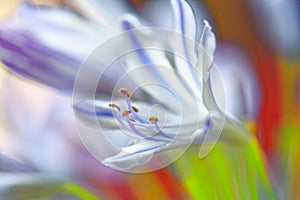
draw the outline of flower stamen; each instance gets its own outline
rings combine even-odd
[[[126,110],[122,112],[122,116],[127,116],[132,112],[130,110]]]
[[[133,118],[129,118],[130,121],[135,122],[136,122]]]
[[[165,137],[171,139],[175,139],[171,136],[170,136],[160,129],[160,127],[159,127],[157,122],[159,121],[158,117],[156,116],[151,116],[149,119],[150,122],[154,124],[156,129],[159,134]]]
[[[120,107],[113,103],[111,103],[110,102],[109,107],[115,108],[119,111],[120,111]]]
[[[128,97],[132,96],[131,95],[131,92],[128,90],[124,88],[121,88],[119,91],[120,93],[127,96]]]
[[[157,116],[152,116],[148,118],[150,119],[145,119],[138,114],[139,110],[137,107],[133,106],[132,105],[130,100],[131,92],[124,88],[122,88],[118,91],[125,96],[126,101],[127,105],[127,109],[122,112],[121,113],[121,108],[117,105],[111,102],[108,106],[114,108],[113,114],[115,117],[123,127],[130,131],[133,135],[128,133],[130,136],[139,138],[142,137],[142,138],[157,141],[171,142],[174,138],[163,131],[161,129],[158,125],[159,120]],[[137,129],[136,125],[137,126],[141,128],[146,128],[145,131],[142,129]]]
[[[132,109],[136,112],[139,112],[139,109],[137,107],[133,106],[132,105]]]
[[[145,119],[137,114],[137,112],[140,110],[134,106],[132,106],[130,99],[131,92],[128,90],[124,88],[119,89],[120,93],[124,94],[128,108],[129,109],[136,120],[141,122],[142,123],[149,123],[148,120]]]
[[[158,122],[158,117],[156,116],[151,116],[149,119],[150,122],[153,123]]]

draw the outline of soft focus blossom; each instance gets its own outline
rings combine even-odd
[[[3,69],[0,73],[0,138],[0,199],[110,199],[299,199],[299,99],[299,46],[300,36],[299,21],[300,5],[297,0],[251,0],[245,1],[233,0],[223,1],[177,0],[164,1],[108,0],[31,0],[21,1],[14,13],[9,16],[1,8],[7,6],[0,1],[0,17],[5,16],[0,22],[0,64]],[[96,197],[86,190],[93,192]]]
[[[163,55],[151,54],[143,50],[137,50],[137,57],[127,56],[123,61],[126,69],[134,69],[143,64],[149,65],[149,73],[153,75],[153,81],[164,84],[168,88],[173,88],[177,93],[182,95],[180,101],[184,103],[184,113],[174,113],[170,110],[166,112],[173,118],[167,124],[164,130],[159,124],[159,118],[153,116],[149,121],[146,116],[141,117],[134,113],[129,94],[124,94],[127,102],[127,107],[133,116],[119,113],[114,110],[118,106],[112,106],[113,110],[108,112],[106,108],[97,108],[100,112],[99,116],[105,117],[110,116],[112,120],[116,119],[133,134],[127,134],[132,138],[131,145],[122,148],[120,154],[104,160],[104,164],[120,169],[128,169],[134,166],[144,164],[150,160],[155,152],[175,147],[188,145],[192,143],[204,143],[208,140],[215,140],[212,145],[218,140],[223,124],[223,113],[216,104],[211,86],[210,69],[216,45],[215,38],[210,26],[206,21],[198,47],[191,41],[196,40],[197,30],[196,21],[192,10],[187,2],[179,0],[175,0],[171,2],[173,10],[173,23],[174,29],[177,33],[170,36],[169,43],[174,55],[183,55],[184,59],[174,56],[173,61],[176,66],[172,66],[170,60]],[[100,43],[118,32],[118,27],[113,24],[111,19],[109,13],[102,9],[105,17],[97,14],[91,5],[102,7],[94,1],[89,4],[79,1],[72,4],[66,4],[71,8],[77,10],[82,16],[75,15],[71,10],[52,8],[38,8],[29,4],[23,4],[18,11],[18,15],[1,24],[1,58],[6,65],[18,73],[50,86],[67,91],[71,91],[77,71],[84,58]],[[137,49],[143,48],[143,43],[155,44],[157,42],[138,30],[134,32],[134,28],[142,28],[142,26],[134,16],[126,15],[122,20],[123,31],[127,31],[129,45]],[[98,94],[110,94],[110,88],[114,86],[120,75],[127,72],[118,66],[112,74],[104,74],[105,79]],[[169,80],[165,81],[164,74],[157,69],[157,64],[163,65],[171,70]],[[86,113],[86,102],[74,104],[77,110]],[[147,90],[151,97],[158,100],[162,94],[156,91]],[[88,85],[92,71],[86,74],[81,82]],[[104,70],[105,66],[101,66],[101,60],[104,55],[99,55],[98,64],[92,67]],[[138,74],[131,78],[139,85],[141,80]],[[195,95],[197,105],[189,104],[194,100],[188,99]],[[225,129],[233,123],[226,118]],[[63,37],[67,32],[72,32],[72,37]],[[107,3],[106,7],[112,7],[115,3]],[[145,104],[145,102],[136,102],[135,105]],[[136,125],[146,130],[137,130]],[[195,116],[191,115],[196,107]],[[30,24],[34,24],[33,28],[28,28]],[[179,114],[183,119],[180,123]],[[121,9],[119,14],[127,9]],[[208,88],[204,87],[208,81]],[[168,102],[172,108],[172,101]],[[110,53],[118,50],[112,49]],[[99,106],[104,106],[102,101]],[[11,59],[16,56],[19,59]],[[127,83],[124,87],[131,85]],[[51,42],[47,40],[51,37]],[[177,72],[181,78],[177,77]],[[81,86],[83,91],[85,86]],[[83,45],[80,41],[84,41]],[[188,91],[185,87],[189,87]]]
[[[227,113],[233,117],[241,118],[251,120],[257,119],[260,106],[261,97],[261,93],[258,82],[258,79],[253,69],[253,63],[251,63],[250,59],[240,46],[238,46],[229,42],[223,42],[218,48],[216,52],[215,59],[216,65],[220,71],[220,75],[224,86],[225,94],[225,108],[222,108],[227,111]],[[224,96],[216,94],[216,98],[222,98]]]
[[[196,37],[196,23],[193,12],[188,3],[178,0],[170,1],[173,9],[174,27],[175,33],[170,33],[169,40],[170,47],[174,54],[173,62],[175,63],[173,67],[169,59],[165,57],[164,52],[159,53],[147,50],[149,43],[159,47],[156,41],[152,39],[151,34],[141,28],[143,27],[138,20],[132,16],[128,15],[124,17],[122,22],[123,28],[126,33],[125,39],[129,41],[128,45],[137,50],[132,54],[124,56],[124,64],[130,77],[134,79],[138,85],[143,85],[147,78],[147,82],[159,83],[172,90],[177,94],[183,110],[179,110],[174,103],[177,100],[168,97],[168,94],[155,88],[145,91],[157,101],[167,102],[165,106],[167,116],[163,126],[158,116],[147,116],[146,108],[152,106],[147,102],[131,101],[131,92],[121,87],[120,91],[123,95],[127,104],[120,107],[121,100],[117,99],[118,102],[113,101],[112,103],[101,100],[95,102],[84,100],[80,102],[75,102],[75,108],[80,112],[94,114],[98,116],[100,121],[100,125],[107,127],[109,131],[117,131],[120,135],[125,134],[132,139],[125,140],[125,144],[117,155],[104,159],[103,163],[108,166],[122,170],[127,170],[133,167],[144,164],[150,161],[154,153],[174,148],[189,146],[192,143],[198,144],[205,143],[209,143],[213,146],[217,142],[222,130],[225,135],[246,134],[244,129],[239,127],[238,122],[228,118],[224,119],[224,111],[220,109],[216,103],[211,85],[214,80],[211,80],[210,71],[214,61],[212,61],[216,46],[215,37],[208,22],[204,21],[205,24],[199,44],[196,46],[192,39]],[[140,72],[132,74],[130,70],[136,70]],[[200,149],[200,155],[203,156],[209,152],[202,153]],[[125,130],[119,130],[118,124]],[[181,58],[177,55],[182,55],[184,59]],[[142,74],[148,74],[146,78]],[[120,140],[120,136],[118,136],[116,140]],[[236,136],[242,138],[247,136]],[[94,107],[96,112],[92,112]],[[141,111],[137,111],[136,106]],[[117,125],[113,122],[117,120]]]

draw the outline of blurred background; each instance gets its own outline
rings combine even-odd
[[[29,79],[15,72],[5,64],[0,64],[0,184],[0,199],[7,199],[220,199],[300,199],[300,28],[300,4],[298,0],[228,0],[224,1],[206,0],[189,0],[197,18],[199,39],[204,19],[209,21],[217,38],[217,47],[215,61],[221,73],[229,113],[241,119],[243,123],[256,138],[248,147],[242,147],[221,143],[204,159],[198,159],[197,149],[192,147],[176,162],[166,168],[146,174],[130,174],[118,172],[104,166],[90,155],[81,143],[76,131],[70,97],[58,87],[48,86],[36,82],[34,78]],[[15,21],[10,22],[24,2],[20,0],[0,0],[0,17],[6,24],[0,24],[0,37],[4,35],[6,30],[32,30],[36,39],[41,41],[54,49],[56,40],[46,33],[55,32],[57,27],[45,20],[46,29],[40,25],[48,15],[56,15],[55,11],[47,13],[48,6],[52,9],[60,8],[85,17],[101,24],[101,18],[91,10],[80,7],[80,1],[46,0],[31,0],[30,5],[37,5],[42,12],[40,20],[38,11],[27,23],[22,23],[22,29],[13,29]],[[112,6],[104,0],[102,9],[108,13],[121,13],[122,8],[140,17],[146,25],[167,28],[172,28],[172,14],[169,1],[161,0],[139,0],[118,1]],[[85,40],[76,40],[73,48],[85,49]],[[72,18],[60,18],[62,26],[72,24]],[[65,37],[73,37],[72,29],[63,32]],[[21,14],[18,20],[22,21],[26,14]],[[112,26],[118,26],[116,20]],[[15,35],[10,34],[12,41]],[[1,47],[0,54],[4,52]],[[116,19],[110,16],[110,20]]]

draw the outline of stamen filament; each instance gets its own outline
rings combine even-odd
[[[157,123],[159,121],[157,116],[151,116],[149,119],[149,121],[155,125],[155,127],[159,134],[165,137],[171,139],[175,139],[171,136],[170,136],[161,130]]]
[[[127,117],[127,122],[130,127],[132,130],[134,132],[140,136],[141,137],[145,139],[148,139],[156,141],[163,141],[160,139],[156,138],[153,136],[148,136],[144,134],[137,129],[136,128],[130,119]]]
[[[113,114],[118,121],[121,125],[121,126],[125,128],[130,132],[132,132],[132,131],[131,127],[127,125],[124,121],[125,121],[122,116],[120,116],[118,112],[114,111],[116,112],[113,112]],[[137,135],[131,134],[126,133],[126,135],[131,136],[129,137],[133,137],[140,138],[136,136]]]
[[[130,91],[124,88],[121,88],[119,91],[120,93],[124,95],[127,103],[128,108],[131,112],[135,119],[143,123],[150,123],[147,120],[137,114],[138,110],[135,106],[132,106],[130,99],[131,94]]]
[[[142,117],[138,114],[136,113],[140,110],[134,106],[132,106],[130,99],[131,94],[130,91],[124,88],[122,88],[118,91],[121,93],[125,96],[126,101],[128,109],[121,112],[121,111],[120,107],[113,103],[110,103],[109,106],[113,108],[113,114],[115,118],[119,121],[119,123],[131,133],[133,133],[134,134],[124,133],[132,137],[134,137],[140,139],[142,138],[157,141],[170,142],[175,138],[162,131],[158,125],[158,118],[155,116],[151,116],[148,121]],[[136,126],[142,127],[147,129],[147,131],[142,131],[137,129]],[[154,135],[149,135],[152,131]]]
[[[170,139],[174,139],[174,137],[170,136],[160,129],[160,128],[157,123],[156,121],[154,124],[159,134]]]
[[[120,107],[113,103],[110,103],[109,106],[110,107],[118,109],[118,111],[120,111]]]

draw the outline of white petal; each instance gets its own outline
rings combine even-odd
[[[169,40],[170,45],[174,54],[174,58],[176,66],[175,66],[178,71],[181,75],[187,82],[188,87],[190,87],[190,92],[200,98],[197,100],[201,102],[202,91],[201,80],[201,73],[197,72],[195,67],[196,61],[195,43],[196,31],[196,26],[195,17],[192,10],[190,6],[186,1],[178,0],[171,0],[174,16],[174,29],[176,32],[172,34]]]
[[[206,21],[204,19],[205,26],[204,26],[202,34],[198,48],[198,57],[197,66],[199,70],[203,75],[204,79],[207,80],[208,72],[209,68],[210,68],[213,62],[213,58],[216,47],[216,41],[214,33],[212,32],[210,24]]]
[[[211,31],[211,27],[207,21],[204,21],[205,24],[198,48],[198,52],[197,69],[202,72],[203,78],[203,89],[203,95],[202,93],[204,104],[211,109],[215,109],[217,105],[214,98],[212,89],[211,84],[210,74],[209,69],[212,67],[213,63],[213,58],[216,46],[216,42],[214,33]]]
[[[123,19],[123,26],[127,32],[126,37],[123,43],[123,48],[126,48],[127,54],[123,56],[124,63],[127,70],[127,74],[135,80],[139,86],[147,85],[147,87],[141,87],[157,101],[166,105],[172,108],[178,107],[178,101],[182,104],[184,104],[186,108],[193,107],[193,110],[197,106],[196,99],[189,91],[186,86],[182,81],[181,75],[177,71],[173,69],[166,57],[164,48],[158,41],[157,37],[164,37],[157,34],[161,34],[162,35],[170,32],[164,31],[161,32],[156,29],[144,29],[135,17],[126,14]],[[134,29],[139,28],[141,29]]]
[[[174,21],[173,20],[174,26],[174,30],[187,37],[194,39],[196,35],[196,23],[194,14],[192,9],[190,5],[184,0],[171,0],[171,4],[173,9]]]
[[[126,170],[130,169],[134,167],[143,165],[150,161],[154,154],[155,153],[161,150],[166,144],[167,143],[161,142],[155,142],[148,140],[141,140],[127,147],[122,148],[120,152],[116,155],[105,159],[101,162],[105,165],[118,170]]]
[[[112,35],[117,33],[117,29],[109,28],[104,26],[80,17],[73,12],[69,10],[61,8],[40,8],[27,4],[23,4],[19,10],[18,15],[15,19],[13,26],[17,27],[30,32],[32,34],[40,41],[50,48],[75,57],[79,59],[83,59],[95,48],[104,41],[112,36]]]

